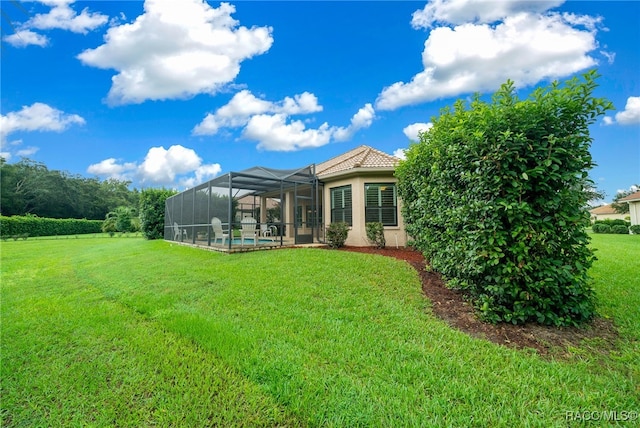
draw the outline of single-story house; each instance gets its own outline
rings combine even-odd
[[[636,225],[640,224],[640,191],[631,194],[621,199],[617,202],[624,202],[628,203],[629,207],[629,213],[631,225]]]
[[[591,215],[591,221],[594,222],[598,220],[602,220],[609,219],[613,220],[616,219],[620,219],[624,220],[627,215],[618,213],[611,205],[612,204],[608,204],[593,209],[589,211]]]
[[[346,246],[371,246],[366,236],[366,222],[383,222],[385,236],[388,246],[406,247],[407,241],[394,172],[400,159],[368,146],[363,145],[326,161],[299,169],[281,170],[257,166],[240,172],[231,172],[173,196],[167,200],[165,210],[165,239],[207,246],[228,251],[325,242],[326,228],[330,223],[344,221],[350,225]],[[253,240],[233,239],[244,227],[242,219],[247,217],[256,218],[256,236]],[[212,221],[215,217],[216,224],[221,222],[223,231],[217,226],[218,236],[213,232]]]

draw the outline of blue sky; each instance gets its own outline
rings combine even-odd
[[[325,160],[365,143],[390,154],[399,154],[443,107],[477,92],[492,94],[507,78],[515,81],[523,97],[554,79],[562,81],[596,67],[602,76],[595,95],[609,98],[617,108],[591,127],[593,160],[598,164],[590,174],[609,199],[640,180],[640,2],[538,0],[516,2],[475,0],[316,2],[247,1],[223,3],[194,0],[99,1],[48,0],[22,1],[20,7],[2,0],[2,13],[10,15],[13,25],[2,24],[1,105],[2,156],[14,163],[25,157],[45,163],[47,167],[85,176],[131,180],[134,188],[169,187],[180,190],[224,173],[259,165],[280,168],[300,167]]]

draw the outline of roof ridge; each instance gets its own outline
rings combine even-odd
[[[346,152],[337,155],[320,163],[321,164],[327,163],[335,159],[339,158],[348,154],[352,152],[356,152],[357,149],[370,147],[366,145],[360,145]],[[357,154],[358,153],[352,153],[354,154],[346,159],[349,159]]]
[[[316,165],[316,173],[318,176],[356,169],[357,168],[363,168],[367,169],[374,168],[391,168],[395,166],[399,160],[397,157],[393,156],[367,145],[361,145],[353,149]]]
[[[632,201],[638,198],[640,198],[640,191],[636,191],[636,192],[630,194],[625,197],[618,200],[618,202],[623,201]]]

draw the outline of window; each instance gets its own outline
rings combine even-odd
[[[398,226],[397,211],[397,192],[395,183],[369,183],[365,185],[365,222],[380,222],[385,226]]]
[[[345,186],[330,189],[331,197],[331,223],[340,222],[345,222],[352,226],[352,192],[351,185]]]

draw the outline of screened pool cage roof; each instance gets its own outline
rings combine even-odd
[[[216,249],[237,250],[268,248],[289,244],[310,243],[320,238],[319,216],[312,216],[312,225],[308,221],[304,224],[296,222],[285,215],[285,206],[298,207],[307,206],[313,213],[318,209],[318,182],[314,164],[299,169],[276,169],[257,166],[238,172],[230,172],[177,194],[167,199],[165,203],[165,239],[206,246]],[[254,235],[252,239],[241,234],[238,243],[235,235],[231,235],[230,229],[237,230],[247,216],[253,217],[261,226],[268,226],[269,235]],[[267,199],[280,200],[279,215],[266,220],[269,211],[266,207]],[[253,198],[253,202],[241,199],[245,197]],[[217,224],[223,228],[216,231]],[[246,233],[251,234],[250,225]],[[213,225],[213,218],[218,222]]]
[[[238,197],[250,194],[261,195],[269,193],[278,194],[281,190],[288,189],[297,185],[308,185],[314,182],[315,178],[315,165],[310,165],[305,167],[296,169],[276,169],[259,166],[255,166],[239,172],[231,172],[210,180],[195,187],[196,190],[210,187],[213,189],[234,189],[237,191],[233,196]]]

